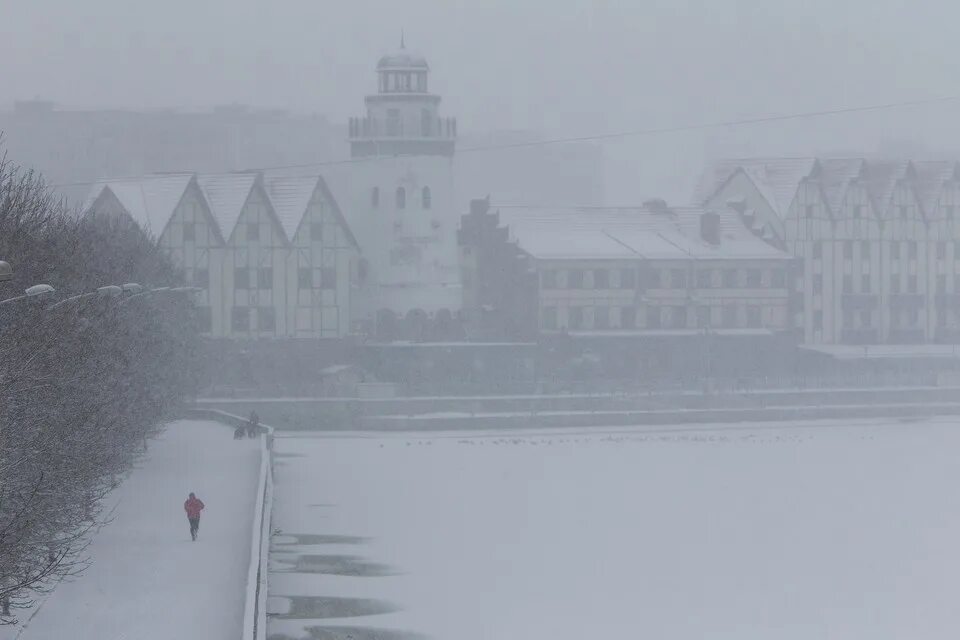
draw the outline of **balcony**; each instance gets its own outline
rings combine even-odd
[[[879,307],[879,296],[875,294],[854,294],[843,294],[841,301],[841,306],[844,311],[873,311]]]
[[[349,122],[349,137],[351,141],[360,141],[384,139],[407,140],[429,140],[452,141],[457,138],[457,122],[455,118],[435,118],[421,119],[414,123],[401,120],[380,119],[367,117],[352,117]]]

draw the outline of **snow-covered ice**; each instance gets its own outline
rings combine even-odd
[[[566,430],[514,433],[328,434],[278,437],[274,523],[285,535],[274,539],[275,560],[271,580],[271,634],[304,639],[304,627],[318,625],[389,628],[446,639],[704,638],[806,640],[813,638],[945,638],[960,628],[960,609],[954,605],[960,586],[960,423],[948,418],[913,422],[855,421],[650,429]],[[387,575],[364,576],[289,570],[291,553],[353,556],[394,569]],[[325,619],[297,619],[284,595],[336,598]],[[302,534],[362,537],[353,545],[324,546],[322,539],[304,536],[301,547],[293,543]],[[342,605],[344,601],[387,604],[378,615]]]
[[[240,639],[260,459],[259,440],[233,441],[232,429],[210,422],[182,421],[171,424],[159,439],[150,443],[149,455],[108,499],[115,505],[114,520],[96,534],[88,551],[93,563],[81,577],[60,585],[41,605],[21,636],[22,640],[46,640],[65,637],[77,640],[166,640],[173,638],[216,640]],[[191,490],[205,502],[198,542],[192,542],[182,504]],[[0,628],[0,639],[14,634],[16,630]]]

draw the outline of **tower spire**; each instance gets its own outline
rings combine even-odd
[[[400,47],[401,49],[405,49],[405,36],[404,31],[405,30],[401,29],[401,40]]]

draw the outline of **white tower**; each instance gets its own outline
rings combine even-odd
[[[378,92],[366,97],[366,117],[350,119],[349,130],[352,157],[357,161],[350,165],[354,211],[351,222],[368,265],[364,297],[365,316],[386,308],[400,314],[419,309],[431,314],[444,308],[454,313],[460,310],[462,301],[457,235],[459,216],[454,204],[452,167],[456,136],[456,119],[439,117],[438,109],[442,97],[428,92],[429,66],[424,58],[406,49],[401,38],[401,48],[395,53],[382,57],[377,66]]]

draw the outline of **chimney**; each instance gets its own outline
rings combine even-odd
[[[720,216],[716,213],[712,211],[705,211],[701,214],[700,221],[700,232],[702,240],[707,243],[714,246],[719,246],[720,242]]]

